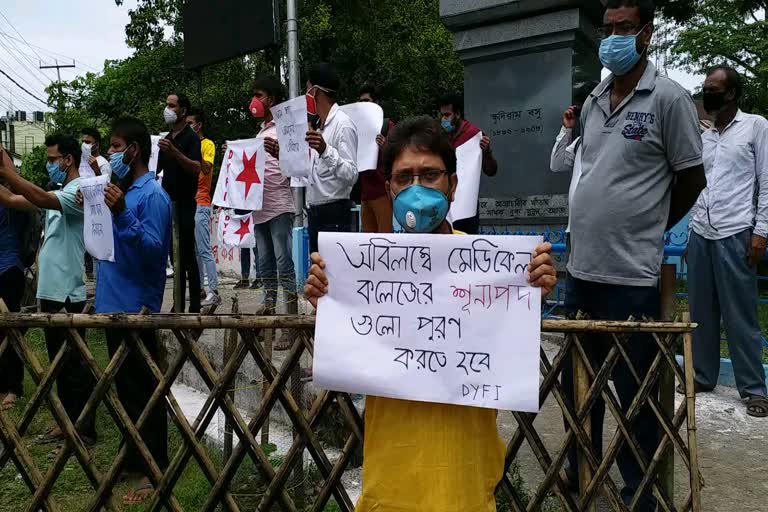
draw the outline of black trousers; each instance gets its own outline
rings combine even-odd
[[[626,320],[631,316],[637,319],[645,317],[658,319],[660,312],[660,298],[658,288],[614,285],[584,281],[568,276],[565,305],[567,315],[572,318],[580,311],[597,320]],[[651,460],[659,442],[660,426],[650,406],[644,405],[630,426],[630,431],[635,437],[648,464]],[[625,345],[626,351],[641,380],[645,377],[659,349],[651,334],[638,334],[629,337]],[[643,472],[625,441],[617,454],[617,464],[625,483],[621,494],[625,503],[629,504],[643,477]],[[612,373],[614,386],[619,399],[622,412],[626,414],[640,387],[629,370],[624,358],[620,355]],[[606,335],[580,336],[592,366],[598,372],[612,345],[611,339]],[[590,417],[593,449],[600,462],[602,458],[603,432],[605,405],[603,398],[598,398],[592,408]],[[562,380],[566,400],[574,404],[574,379],[572,359],[570,353],[565,358]],[[651,492],[645,492],[639,502],[637,510],[641,512],[651,512],[656,510],[656,500]],[[569,447],[568,456],[570,477],[577,478],[577,452],[575,442]]]
[[[70,348],[62,363],[62,368],[56,380],[58,396],[71,421],[75,423],[86,404],[95,384],[93,377],[75,348]],[[61,328],[45,328],[44,330],[49,361],[53,361],[63,344],[67,342],[67,329]],[[72,303],[69,299],[64,303],[41,299],[41,312],[46,313],[58,313],[64,310],[68,313],[82,313],[85,302]],[[81,436],[86,436],[95,440],[96,436],[95,419],[95,410],[85,420],[79,432]],[[78,329],[77,331],[82,339],[86,342],[85,329]]]
[[[340,200],[325,204],[309,207],[308,216],[308,228],[311,253],[318,251],[318,234],[323,231],[328,232],[355,232],[354,215],[352,211],[354,204],[351,200]]]
[[[128,331],[116,329],[106,329],[106,335],[109,353],[111,358],[126,338],[129,349],[128,354],[116,375],[115,380],[118,396],[131,420],[136,424],[158,383],[151,371],[128,334]],[[167,416],[164,399],[161,399],[154,407],[140,432],[142,439],[161,470],[168,466],[167,443]],[[128,448],[123,471],[149,475],[148,470],[142,458],[132,444],[128,442]],[[154,331],[145,330],[139,335],[156,363],[158,362],[159,342]]]
[[[23,396],[23,363],[10,343],[0,358],[0,393],[12,393],[18,396]],[[21,269],[13,267],[0,274],[0,297],[11,312],[19,312],[25,284],[24,275]],[[0,336],[1,343],[5,336]]]
[[[181,268],[174,270],[180,282],[182,293],[186,292],[187,282],[189,283],[189,313],[197,313],[201,312],[201,301],[200,296],[201,288],[200,277],[196,257],[195,222],[196,204],[190,205],[177,205],[179,224],[179,244]],[[185,312],[185,299],[182,297],[182,305],[176,305],[175,312]],[[173,247],[171,244],[171,261],[176,262],[173,258]]]

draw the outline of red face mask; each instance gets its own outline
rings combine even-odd
[[[254,118],[261,119],[265,118],[265,107],[262,101],[258,97],[253,97],[249,106],[249,110],[251,114]]]

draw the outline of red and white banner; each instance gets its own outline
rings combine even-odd
[[[266,157],[263,138],[257,139],[250,139],[234,141],[227,141],[227,151],[221,169],[214,196],[212,201],[214,205],[229,209],[237,209],[253,211],[262,209],[263,199],[263,188]]]
[[[251,213],[247,213],[243,215],[237,215],[232,211],[224,210],[219,214],[218,228],[217,232],[219,243],[231,247],[252,248],[256,245],[254,233],[254,225]]]

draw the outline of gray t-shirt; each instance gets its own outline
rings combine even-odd
[[[612,113],[610,109],[610,94],[613,76],[609,77],[598,86],[584,105],[581,116],[583,131],[582,158],[582,175],[571,204],[571,252],[567,269],[575,278],[598,283],[634,286],[656,286],[663,255],[663,236],[669,214],[671,193],[675,173],[702,164],[702,144],[696,107],[690,94],[673,80],[659,74],[650,62],[635,90]]]

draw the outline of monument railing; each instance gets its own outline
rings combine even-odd
[[[315,316],[237,315],[155,315],[37,314],[9,313],[3,304],[0,311],[1,353],[11,349],[19,355],[36,386],[19,417],[0,411],[0,470],[12,463],[31,494],[20,510],[63,511],[52,491],[72,457],[86,474],[93,492],[85,510],[121,510],[115,495],[128,444],[138,449],[155,489],[144,510],[193,510],[179,501],[174,489],[186,467],[195,461],[210,485],[204,503],[195,510],[323,511],[333,498],[339,511],[352,511],[355,505],[341,479],[363,441],[364,423],[349,394],[320,390],[308,405],[302,400],[297,368],[304,353],[312,354]],[[580,319],[542,321],[543,332],[563,334],[561,345],[542,344],[540,362],[542,407],[556,406],[567,426],[559,437],[542,436],[534,414],[511,412],[517,426],[508,442],[505,475],[498,487],[499,500],[509,509],[536,511],[553,495],[565,511],[594,511],[597,501],[605,498],[614,510],[632,510],[622,503],[618,484],[610,472],[620,448],[627,445],[645,473],[640,491],[649,490],[658,497],[660,510],[701,510],[701,479],[698,466],[691,344],[692,324],[685,322],[607,322]],[[115,376],[129,352],[138,353],[154,375],[157,387],[139,419],[134,424],[113,387]],[[53,387],[65,356],[81,360],[96,382],[86,406],[75,424],[69,419]],[[84,416],[103,403],[125,440],[114,459],[100,465],[76,431]],[[154,404],[163,404],[182,441],[165,469],[160,469],[139,432]],[[35,460],[24,438],[34,419],[43,412],[44,404],[64,434],[63,449],[47,465]],[[188,421],[171,388],[185,364],[192,363],[209,387],[207,400],[194,421]],[[236,377],[249,354],[263,377],[263,395],[247,421],[231,397]],[[285,410],[294,433],[290,446],[276,465],[258,438],[278,403]],[[123,329],[131,332],[106,364],[99,364],[77,329]],[[24,338],[28,329],[54,327],[67,329],[68,340],[50,362],[45,364]],[[601,458],[592,451],[588,413],[601,397],[617,426]],[[650,459],[640,453],[631,428],[640,408],[649,406],[661,427],[660,441]],[[238,442],[225,457],[211,457],[204,436],[218,410],[222,410]],[[637,371],[627,352],[630,335],[645,332],[652,337],[656,354],[647,374]],[[232,483],[236,472],[247,456],[264,485],[246,506]],[[178,350],[164,362],[154,361],[139,332],[169,330]],[[611,374],[620,360],[640,386],[632,404],[620,404],[610,382]],[[226,330],[229,347],[225,363],[209,360],[197,341],[204,330]],[[318,436],[318,426],[331,415],[331,407],[344,424],[344,440],[332,463],[328,447]],[[262,334],[277,328],[292,329],[295,341],[279,365],[271,359]],[[540,481],[526,481],[532,493],[522,492],[514,482],[511,468],[518,458],[532,454],[543,475]],[[562,475],[567,449],[574,444],[579,452],[579,491],[573,495]],[[589,359],[586,334],[601,333],[611,346],[602,365]],[[686,391],[683,399],[674,409],[663,402],[675,380],[659,393],[664,372],[674,375]],[[571,360],[575,374],[575,404],[565,397],[560,375]],[[675,487],[668,465],[676,453],[687,477]],[[318,475],[315,482],[296,478],[296,473],[305,471],[305,451],[310,455],[306,471]],[[674,348],[679,342],[684,348],[684,364],[677,363]],[[525,443],[531,451],[523,453]]]

